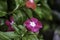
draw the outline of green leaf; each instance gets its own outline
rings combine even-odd
[[[23,37],[27,31],[28,30],[24,27],[26,26],[18,25],[18,29],[20,29],[20,36]]]
[[[17,37],[15,38],[13,39],[15,40],[22,40],[18,37]]]
[[[16,23],[12,23],[14,24],[12,26],[17,34],[20,34],[20,31],[17,27]]]
[[[27,31],[25,27],[26,26],[18,25],[18,28],[22,31],[26,32]]]
[[[25,5],[25,1],[24,3],[25,0],[15,0],[16,6],[20,5],[18,6],[21,7]]]
[[[14,14],[13,15],[15,20],[17,24],[23,24],[23,23],[27,18],[25,14],[26,13],[21,12],[23,11],[18,10],[14,12],[16,13]]]
[[[23,6],[25,6],[25,0],[14,0],[16,6],[15,7],[13,11],[11,12],[14,12],[18,9]]]
[[[43,4],[47,3],[47,0],[40,0]]]
[[[0,18],[0,25],[4,25],[4,20],[5,22],[4,18]]]
[[[46,8],[42,7],[41,9],[43,14],[44,14],[44,18],[49,20],[53,20],[52,19],[51,9],[50,11],[49,9],[45,7]]]
[[[41,0],[34,0],[35,2],[36,3],[37,3]]]
[[[49,26],[46,22],[44,25],[43,31],[44,29],[44,31],[49,29]]]
[[[47,20],[52,20],[52,13],[51,15],[52,12],[50,8],[47,3],[47,0],[40,0],[41,2],[41,8],[43,15],[44,13],[44,18]]]
[[[9,35],[6,35],[2,32],[0,32],[0,39],[3,40],[12,40],[7,36]]]
[[[34,11],[36,12],[36,16],[37,14],[39,18],[42,19],[43,19],[43,15],[44,15],[39,7],[37,7]]]
[[[18,5],[20,4],[21,1],[21,4],[23,0],[15,0],[17,6]]]
[[[25,14],[28,15],[26,16],[30,18],[33,17],[32,12],[31,10],[27,8],[23,8],[23,9],[25,12]]]
[[[21,27],[23,27],[20,25],[20,26],[16,26],[16,24],[14,22],[13,27],[15,29],[15,33],[17,33],[18,35],[20,35],[20,38],[22,38],[25,34],[27,30],[25,28],[23,29]],[[25,29],[25,30],[24,29]]]
[[[9,38],[13,38],[20,37],[19,35],[14,32],[4,32],[4,34],[9,36]]]
[[[0,17],[1,17],[6,15],[6,12],[0,11]]]
[[[0,1],[0,11],[7,11],[7,5],[6,1]]]
[[[18,27],[15,23],[12,25],[15,30],[15,34],[16,32],[19,36],[20,34],[20,37],[25,36],[23,35],[27,32],[20,29],[22,28]]]
[[[27,35],[23,37],[22,40],[38,40],[37,36],[35,35]]]
[[[40,40],[44,40],[43,35],[38,35],[38,39]]]

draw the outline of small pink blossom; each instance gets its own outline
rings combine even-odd
[[[34,32],[38,32],[41,27],[42,29],[42,24],[39,20],[38,22],[38,19],[34,18],[29,18],[31,19],[27,19],[24,23],[25,27],[26,25],[27,30]]]
[[[14,22],[14,20],[12,16],[8,19],[10,20],[6,20],[5,23],[8,27],[8,30],[6,31],[14,31],[13,27],[12,29],[12,25]]]
[[[35,0],[27,0],[26,3],[26,7],[29,8],[33,9],[33,11],[36,7],[36,5],[34,1]]]

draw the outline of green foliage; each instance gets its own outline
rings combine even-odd
[[[8,13],[2,11],[0,11],[0,17],[4,16]]]
[[[23,37],[22,40],[38,40],[37,36],[35,35],[27,35]]]
[[[22,24],[27,18],[25,14],[25,13],[20,10],[16,10],[18,11],[15,11],[13,15],[15,20],[17,24]],[[19,22],[18,23],[18,21],[19,21]]]
[[[51,15],[51,10],[48,5],[48,7],[47,0],[34,0],[37,6],[35,10],[30,9],[25,6],[25,3],[26,1],[25,0],[9,0],[9,5],[7,5],[6,0],[5,1],[2,0],[0,1],[0,20],[1,22],[0,22],[0,30],[2,30],[2,31],[0,31],[0,40],[45,40],[43,39],[43,35],[41,36],[40,34],[38,39],[38,35],[39,33],[36,34],[35,33],[28,32],[28,30],[25,27],[23,23],[25,22],[25,20],[27,20],[27,18],[32,18],[32,17],[35,17],[42,21],[41,22],[43,22],[49,20],[52,21],[52,15]],[[15,31],[12,31],[12,32],[6,32],[7,29],[8,27],[5,25],[5,20],[7,20],[8,19],[9,20],[9,16],[12,15],[14,17],[14,24],[12,24],[12,27],[14,28]],[[43,23],[44,27],[43,27],[43,31],[45,31],[49,29],[49,24]],[[9,8],[7,12],[7,6],[9,6]],[[39,7],[38,4],[41,4]],[[5,28],[5,30],[2,29]],[[5,31],[5,32],[2,32],[2,31]],[[2,28],[2,27],[4,27]],[[7,13],[8,12],[8,13]],[[6,27],[5,26],[6,26]]]
[[[7,5],[6,1],[0,1],[0,17],[7,15],[6,14],[7,9]]]

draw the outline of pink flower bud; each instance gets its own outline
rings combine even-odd
[[[11,21],[7,20],[6,19],[5,23],[8,27],[8,30],[6,31],[14,31],[13,27],[12,29],[12,25],[14,22],[14,20],[12,16],[9,18],[10,20]]]
[[[30,8],[34,10],[36,7],[36,3],[35,5],[34,0],[30,0],[26,1],[26,7],[29,8]]]

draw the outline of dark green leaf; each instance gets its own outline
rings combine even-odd
[[[1,17],[6,15],[6,12],[0,11],[0,17]]]
[[[45,23],[44,26],[43,31],[44,29],[44,31],[49,29],[49,25]]]
[[[0,1],[0,11],[7,11],[7,2],[5,1]]]

